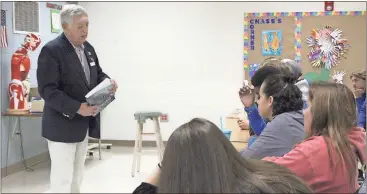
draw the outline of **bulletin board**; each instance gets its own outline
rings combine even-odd
[[[323,80],[328,81],[337,72],[344,72],[344,83],[351,88],[351,82],[348,77],[353,71],[358,70],[365,69],[366,64],[366,33],[367,23],[365,11],[334,11],[330,12],[283,12],[261,13],[244,13],[244,65],[245,79],[249,79],[259,67],[259,63],[269,57],[276,57],[294,59],[301,67],[305,78],[310,82],[314,81]],[[320,36],[326,37],[325,32],[329,32],[326,36],[332,35],[332,44],[327,44]],[[332,49],[325,49],[330,47]],[[317,39],[317,41],[311,41]],[[314,62],[319,61],[319,63]]]

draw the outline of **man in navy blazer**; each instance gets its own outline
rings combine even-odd
[[[64,31],[60,36],[49,42],[42,48],[38,60],[37,76],[39,92],[45,103],[42,121],[42,136],[47,139],[51,160],[50,192],[55,193],[80,193],[80,187],[83,177],[85,159],[87,154],[88,140],[88,136],[95,138],[100,138],[100,115],[93,116],[96,112],[98,107],[90,106],[86,103],[85,95],[102,81],[109,76],[102,71],[96,54],[93,46],[86,41],[88,33],[88,16],[86,11],[82,6],[70,4],[64,6],[60,14],[61,23]],[[112,80],[115,88],[110,92],[113,96],[117,88],[116,82]]]

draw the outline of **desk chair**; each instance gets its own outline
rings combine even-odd
[[[101,161],[102,157],[101,151],[102,147],[105,147],[107,149],[111,149],[112,145],[113,144],[109,144],[103,143],[102,144],[101,139],[98,139],[98,143],[88,143],[88,153],[87,151],[88,156],[93,156],[94,152],[94,149],[97,148],[98,148],[99,154],[99,158]],[[95,140],[97,139],[91,138],[88,139],[91,140]]]
[[[160,128],[159,117],[163,114],[160,112],[136,112],[134,115],[135,119],[137,122],[137,128],[135,142],[133,157],[132,172],[132,177],[134,177],[135,173],[135,171],[139,172],[140,170],[140,165],[142,146],[142,136],[145,135],[156,135],[157,153],[159,162],[161,162],[163,158],[164,149],[164,145],[162,139],[162,137],[160,132]],[[153,133],[144,133],[143,130],[143,126],[147,119],[149,119],[153,120],[155,132]]]

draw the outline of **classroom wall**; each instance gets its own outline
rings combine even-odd
[[[7,10],[6,20],[9,46],[6,48],[1,48],[1,68],[2,72],[1,77],[1,111],[3,112],[7,110],[9,104],[9,100],[7,94],[8,84],[10,80],[10,74],[11,68],[10,63],[12,55],[23,42],[25,35],[23,34],[13,34],[13,23],[12,19],[13,13],[13,2],[1,2],[1,9]],[[21,126],[24,142],[24,150],[26,159],[48,151],[47,144],[45,140],[41,136],[41,118],[21,118]],[[30,54],[31,62],[30,78],[31,82],[31,87],[37,87],[36,68],[37,70],[37,61],[39,53],[43,45],[60,34],[51,33],[50,9],[46,7],[46,2],[40,2],[40,34],[42,42],[38,49]],[[3,116],[1,124],[1,168],[5,167],[6,163],[7,138],[13,129],[9,127],[9,119]],[[21,161],[20,152],[20,141],[15,139],[10,139],[8,166]],[[66,2],[54,2],[53,3],[62,5]]]
[[[238,96],[238,90],[243,80],[243,12],[285,12],[324,11],[324,2],[79,2],[88,10],[90,22],[89,40],[96,49],[103,70],[116,80],[119,86],[115,102],[102,113],[102,138],[116,140],[135,140],[136,125],[133,115],[135,111],[146,110],[158,110],[169,114],[169,123],[161,123],[162,138],[166,141],[175,128],[194,117],[204,117],[219,125],[221,115],[226,115],[236,108],[242,108]],[[335,11],[349,11],[366,10],[366,4],[362,2],[335,2]],[[149,121],[146,126],[151,130],[152,125]]]

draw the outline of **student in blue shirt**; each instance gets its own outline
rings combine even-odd
[[[352,82],[356,99],[357,108],[358,114],[358,126],[363,128],[366,129],[366,70],[362,70],[364,71],[357,71],[351,74],[350,78]]]
[[[250,138],[248,144],[249,147],[255,141],[256,137],[260,135],[262,131],[265,127],[267,122],[260,116],[255,101],[256,97],[255,97],[262,83],[266,78],[269,75],[277,73],[287,74],[290,73],[298,77],[298,81],[295,85],[302,91],[303,106],[304,110],[307,106],[306,99],[307,101],[309,83],[304,79],[302,79],[302,71],[300,67],[294,60],[288,59],[280,59],[271,57],[263,61],[260,67],[268,66],[272,66],[277,67],[278,70],[275,70],[275,68],[269,69],[265,71],[261,71],[255,73],[251,80],[252,87],[245,84],[240,90],[239,94],[241,101],[245,107],[245,112],[247,113],[250,126]],[[252,91],[252,95],[244,95]]]

